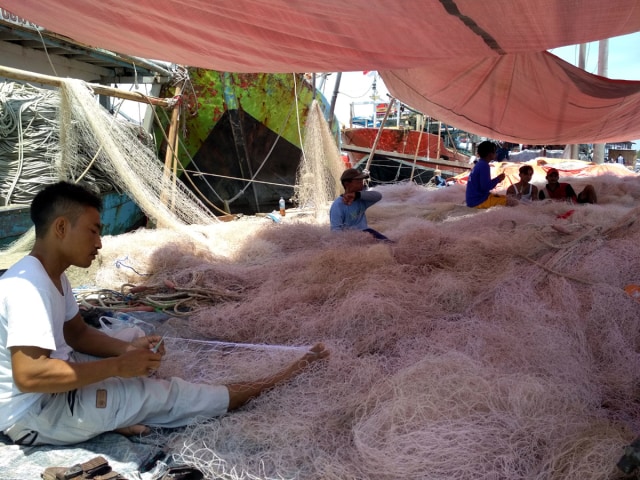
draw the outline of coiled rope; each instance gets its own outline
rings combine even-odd
[[[121,286],[120,291],[108,289],[85,289],[75,293],[76,302],[83,307],[90,310],[117,311],[154,311],[161,312],[174,316],[185,316],[190,315],[197,311],[225,301],[239,300],[243,298],[242,292],[243,288],[239,285],[233,286],[233,290],[197,287],[180,287],[167,279],[163,284],[145,286],[126,283]]]

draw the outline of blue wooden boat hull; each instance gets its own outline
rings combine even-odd
[[[115,235],[125,233],[146,224],[146,217],[139,207],[126,195],[113,192],[102,195],[103,207],[101,215],[101,221],[103,226],[102,235]],[[7,246],[29,230],[32,225],[29,213],[29,205],[0,207],[0,249]]]

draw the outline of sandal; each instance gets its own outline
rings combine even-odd
[[[103,457],[99,456],[81,464],[76,464],[70,467],[50,467],[45,469],[41,476],[43,480],[85,480],[89,479],[94,480],[127,480],[122,476],[112,470],[107,461]]]
[[[162,480],[202,480],[204,477],[203,473],[199,470],[193,467],[185,466],[177,466],[175,467],[170,467],[168,471],[159,479]]]

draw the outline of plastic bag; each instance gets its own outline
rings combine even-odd
[[[102,316],[98,319],[101,326],[101,330],[110,336],[125,341],[130,342],[135,339],[153,333],[154,327],[150,324],[125,313],[116,313],[115,317]]]

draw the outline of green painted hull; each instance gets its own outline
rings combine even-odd
[[[185,106],[188,111],[179,134],[183,147],[179,151],[179,161],[189,172],[200,171],[200,175],[190,174],[194,187],[189,180],[184,182],[197,194],[206,196],[205,203],[213,204],[212,210],[216,213],[253,213],[275,210],[280,197],[291,198],[301,157],[300,141],[304,136],[304,128],[314,95],[326,113],[330,109],[326,100],[302,75],[284,74],[238,74],[191,68],[190,75],[193,89],[185,88]],[[159,148],[162,159],[166,149],[166,142]],[[174,92],[170,91],[162,96],[172,96]],[[166,132],[168,120],[162,125]],[[338,122],[334,121],[336,135]]]

